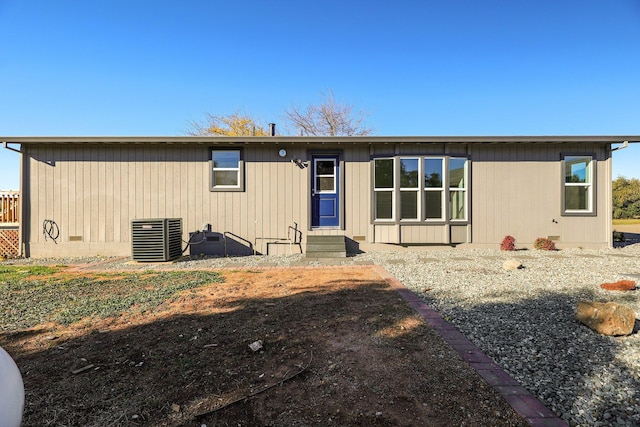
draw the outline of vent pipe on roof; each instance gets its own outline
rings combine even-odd
[[[274,123],[269,123],[269,132],[270,136],[275,136],[276,134],[276,124]]]

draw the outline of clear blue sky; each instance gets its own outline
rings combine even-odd
[[[240,109],[264,122],[282,123],[281,112],[293,103],[303,105],[320,102],[320,92],[331,89],[337,99],[370,113],[368,123],[380,135],[582,135],[640,134],[640,0],[429,0],[217,1],[114,0],[97,2],[82,0],[0,0],[0,135],[184,135],[189,120],[201,120],[207,112],[226,115]],[[640,177],[640,144],[614,154],[614,176]],[[0,189],[18,188],[17,154],[0,148]]]

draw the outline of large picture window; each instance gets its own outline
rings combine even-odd
[[[592,156],[582,155],[566,155],[563,160],[563,167],[564,171],[563,178],[563,188],[564,214],[592,214],[594,210],[593,196],[594,168]]]
[[[391,158],[378,158],[373,160],[374,200],[373,221],[431,222],[467,221],[468,178],[467,159],[454,157],[406,156],[398,156]]]
[[[243,191],[243,166],[242,151],[239,149],[211,149],[211,191]]]

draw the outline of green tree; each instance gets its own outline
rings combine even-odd
[[[204,122],[189,122],[189,129],[186,133],[193,136],[268,136],[270,131],[248,115],[238,111],[228,116],[208,114]]]
[[[636,178],[628,179],[625,177],[621,176],[614,180],[612,186],[613,208],[613,219],[636,218],[640,218],[640,180]]]

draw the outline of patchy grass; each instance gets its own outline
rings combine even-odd
[[[0,266],[0,285],[6,284],[10,282],[19,281],[32,276],[41,276],[52,275],[60,271],[60,267],[38,266],[23,266],[19,267],[15,266]]]
[[[0,330],[12,330],[32,327],[42,323],[55,322],[66,326],[84,319],[113,317],[129,312],[143,313],[154,309],[168,301],[179,292],[222,280],[219,274],[211,272],[146,272],[141,274],[103,273],[76,274],[62,273],[60,267],[19,267],[8,266],[0,268]]]

